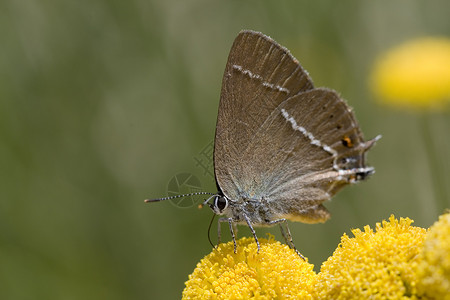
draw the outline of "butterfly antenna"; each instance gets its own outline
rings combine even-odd
[[[156,202],[173,199],[189,196],[202,195],[214,195],[214,193],[206,192],[196,192],[194,193],[184,194],[171,196],[167,197],[152,199],[147,199],[143,201],[147,203],[150,202]]]
[[[211,195],[210,197],[205,200],[204,201],[204,202],[198,205],[199,210],[200,209],[204,207],[202,206],[205,206],[210,200],[211,199],[218,196],[218,194],[211,193],[210,195]]]

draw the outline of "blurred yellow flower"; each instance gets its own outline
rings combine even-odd
[[[439,220],[432,226],[426,236],[422,252],[420,254],[420,261],[417,272],[419,277],[418,290],[422,292],[426,297],[426,299],[441,299],[446,300],[450,299],[450,214],[448,213],[439,217]]]
[[[410,41],[391,50],[379,57],[374,66],[371,78],[371,87],[379,99],[394,106],[416,109],[439,109],[446,105],[450,99],[450,39],[443,37],[428,37]]]
[[[411,226],[412,220],[408,218],[395,219],[392,214],[388,222],[376,223],[376,233],[368,226],[364,226],[364,231],[357,229],[351,230],[355,237],[351,239],[344,233],[340,244],[331,257],[322,265],[321,270],[316,279],[314,295],[316,299],[414,299],[416,294],[416,286],[417,280],[412,267],[417,264],[418,254],[422,246],[426,231],[422,228]]]
[[[282,245],[271,237],[270,239],[260,239],[261,250],[257,254],[257,247],[253,238],[243,238],[237,241],[237,251],[235,255],[233,242],[221,244],[208,255],[201,260],[194,271],[189,277],[181,299],[312,299],[310,291],[313,286],[312,282],[316,275],[313,269],[313,265],[301,259],[295,252],[286,245]]]

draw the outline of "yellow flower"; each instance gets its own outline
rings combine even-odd
[[[316,275],[313,270],[313,266],[300,258],[295,251],[271,238],[269,239],[260,239],[261,250],[257,254],[257,247],[253,238],[243,238],[237,241],[237,251],[235,255],[233,242],[221,244],[208,255],[201,260],[187,282],[181,299],[271,299],[275,298],[282,299],[312,299],[310,292],[313,280]]]
[[[423,249],[420,255],[421,262],[418,266],[418,276],[419,278],[418,289],[426,295],[428,299],[450,299],[450,214],[448,213],[441,216],[437,222],[431,227],[425,238]]]
[[[417,279],[413,270],[413,265],[417,264],[417,257],[422,245],[426,230],[418,227],[411,226],[412,220],[408,218],[395,219],[392,214],[388,222],[376,223],[376,233],[368,226],[364,226],[364,231],[357,229],[351,230],[355,237],[351,239],[344,233],[340,244],[331,257],[322,265],[321,270],[316,279],[314,296],[318,299],[415,299]]]
[[[411,108],[420,110],[425,108],[434,109],[442,108],[450,99],[450,38],[428,37],[410,41],[391,50],[380,57],[375,64],[371,79],[371,86],[373,90],[381,100],[394,106]]]

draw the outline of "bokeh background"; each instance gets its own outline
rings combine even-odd
[[[366,137],[384,135],[367,157],[377,172],[369,181],[344,189],[327,205],[333,218],[325,224],[312,225],[290,223],[296,247],[319,269],[322,262],[333,252],[343,233],[368,224],[372,225],[392,215],[414,218],[416,226],[429,227],[450,204],[450,124],[448,111],[425,112],[396,109],[378,102],[368,84],[373,65],[380,53],[406,40],[424,36],[450,36],[450,1],[332,1],[259,1],[153,0],[33,1],[2,0],[0,7],[0,299],[175,299],[180,297],[186,280],[198,261],[212,250],[206,235],[212,212],[206,208],[199,210],[195,205],[176,205],[172,202],[144,204],[144,198],[166,196],[168,183],[176,174],[193,174],[204,191],[216,192],[215,182],[195,160],[213,140],[223,71],[233,39],[242,28],[264,32],[288,48],[309,72],[317,86],[326,86],[338,90],[354,109]],[[278,227],[257,231],[261,238],[269,231],[280,239]],[[241,227],[238,235],[250,235],[248,229]],[[224,226],[223,240],[230,240]],[[216,223],[211,237],[215,241]]]

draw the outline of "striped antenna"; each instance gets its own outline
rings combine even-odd
[[[205,192],[197,192],[193,193],[177,195],[166,197],[154,199],[147,199],[143,201],[147,203],[152,202],[157,202],[167,200],[184,197],[188,196],[203,195],[215,195],[215,193]]]

